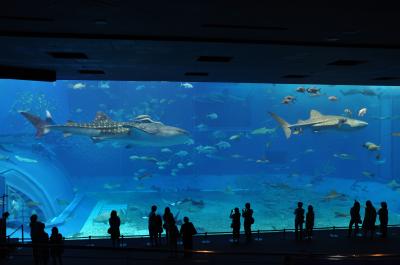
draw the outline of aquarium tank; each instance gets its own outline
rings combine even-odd
[[[66,237],[106,236],[110,211],[116,210],[121,219],[121,233],[126,236],[147,234],[148,216],[152,205],[158,205],[158,213],[163,214],[164,208],[169,206],[179,225],[184,216],[188,216],[199,232],[219,232],[230,231],[230,211],[236,207],[243,208],[247,201],[255,211],[253,230],[286,229],[294,227],[294,210],[299,200],[315,209],[315,227],[347,226],[349,219],[349,210],[356,199],[364,206],[366,200],[371,200],[377,209],[382,201],[388,202],[391,225],[400,223],[398,199],[400,189],[399,164],[394,162],[399,153],[400,119],[399,89],[395,87],[304,84],[191,83],[184,82],[60,81],[52,83],[28,81],[2,80],[0,95],[0,188],[3,211],[10,212],[9,233],[23,224],[27,227],[30,215],[37,214],[47,227],[57,226]]]

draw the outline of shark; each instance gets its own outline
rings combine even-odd
[[[122,143],[128,148],[135,145],[144,146],[153,146],[160,147],[184,144],[190,141],[189,133],[183,129],[163,124],[162,122],[153,121],[149,115],[139,115],[132,121],[114,121],[103,112],[98,111],[93,121],[84,123],[80,123],[73,121],[68,121],[64,124],[55,124],[50,112],[46,110],[46,118],[44,119],[27,112],[21,111],[20,114],[28,120],[36,129],[36,139],[52,131],[58,131],[63,133],[64,137],[68,137],[73,135],[77,135],[89,137],[95,143],[107,141]]]
[[[299,120],[294,124],[290,124],[280,117],[273,112],[269,112],[272,118],[276,120],[282,129],[287,139],[291,136],[292,132],[292,128],[296,130],[297,133],[304,128],[310,128],[314,131],[319,131],[325,129],[344,131],[349,131],[364,128],[369,124],[367,122],[342,116],[336,115],[324,115],[316,110],[311,110],[309,119],[303,120]]]

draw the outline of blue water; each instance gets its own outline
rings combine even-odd
[[[154,82],[59,81],[55,83],[3,80],[1,84],[0,99],[0,167],[5,183],[0,189],[7,193],[6,209],[12,213],[11,218],[15,224],[27,222],[30,214],[35,213],[49,226],[56,225],[68,236],[106,235],[109,210],[118,209],[123,221],[122,234],[146,234],[148,212],[152,204],[158,204],[160,214],[167,205],[180,219],[188,215],[201,231],[229,231],[229,211],[235,207],[243,207],[245,202],[251,202],[254,209],[255,229],[291,228],[293,223],[293,211],[298,201],[313,205],[316,213],[316,226],[346,225],[348,212],[355,198],[363,203],[369,198],[378,209],[381,201],[388,201],[391,224],[400,223],[399,208],[396,200],[400,186],[398,178],[399,167],[395,162],[398,155],[399,139],[391,134],[400,131],[399,87],[385,87],[309,85],[300,86],[321,88],[319,95],[295,91],[300,85]],[[114,141],[95,143],[88,137],[78,136],[63,137],[61,132],[50,132],[37,140],[34,127],[20,115],[18,111],[26,111],[44,118],[47,109],[56,124],[63,124],[70,120],[77,122],[91,122],[100,110],[116,121],[129,121],[142,114],[150,115],[153,120],[184,129],[190,133],[191,142],[165,147],[127,146]],[[327,115],[340,115],[350,118],[345,109],[352,111],[351,118],[368,122],[368,126],[357,130],[305,130],[286,139],[283,131],[268,113],[274,112],[291,124],[308,118],[312,109]],[[368,141],[380,146],[379,150],[369,150],[363,146]],[[296,97],[294,102],[282,104],[283,98],[289,95]],[[358,111],[365,107],[368,112],[359,118]],[[329,100],[330,96],[338,97],[336,101]],[[146,157],[142,161],[132,156]]]

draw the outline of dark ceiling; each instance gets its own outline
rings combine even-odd
[[[316,3],[304,1],[202,1],[185,1],[79,0],[59,1],[55,0],[29,1],[13,0],[0,3],[0,78],[9,78],[45,80],[64,79],[140,80],[231,82],[343,84],[382,85],[398,85],[400,81],[400,42],[398,10],[396,5],[391,6],[383,1],[371,3],[354,1],[320,1]]]

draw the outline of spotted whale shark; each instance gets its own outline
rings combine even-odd
[[[64,124],[55,124],[49,111],[46,111],[46,118],[44,119],[30,113],[21,111],[20,114],[26,118],[36,129],[36,137],[39,138],[52,131],[59,131],[63,133],[64,137],[68,137],[74,135],[86,136],[91,138],[94,143],[106,141],[118,142],[124,144],[127,148],[135,145],[148,146],[156,146],[160,147],[184,144],[190,141],[189,133],[183,129],[163,124],[162,122],[153,121],[149,115],[139,115],[132,121],[115,121],[102,112],[97,112],[94,120],[86,123],[81,123],[73,121],[68,121]]]

